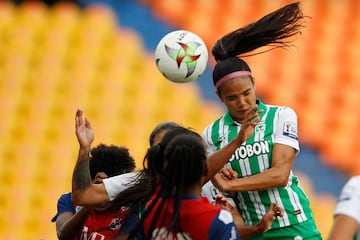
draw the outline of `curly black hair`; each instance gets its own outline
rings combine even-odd
[[[135,162],[133,158],[130,154],[128,149],[124,147],[121,147],[113,145],[108,146],[104,144],[100,144],[91,150],[91,157],[89,165],[91,177],[93,180],[98,172],[103,172],[109,177],[110,177],[122,174],[133,171],[135,168]]]

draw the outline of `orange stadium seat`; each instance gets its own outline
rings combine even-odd
[[[134,31],[118,27],[116,17],[112,11],[99,4],[82,10],[70,3],[60,3],[48,8],[38,2],[18,5],[0,2],[0,76],[0,105],[4,113],[0,126],[0,175],[2,192],[0,199],[3,209],[0,214],[0,239],[56,239],[55,226],[49,221],[55,212],[58,197],[71,189],[71,176],[77,153],[78,144],[74,135],[74,113],[77,108],[82,108],[91,121],[96,134],[94,145],[100,143],[124,145],[130,148],[139,168],[148,145],[148,138],[151,131],[159,122],[173,120],[173,114],[177,113],[178,121],[201,131],[205,124],[203,116],[213,116],[221,114],[218,108],[202,108],[211,104],[203,103],[194,83],[183,88],[166,80],[156,69],[152,55],[145,52],[141,37]],[[14,205],[14,200],[22,202],[21,208]],[[179,106],[180,112],[173,110],[174,103]],[[204,114],[197,114],[199,108],[205,109]],[[11,225],[7,220],[13,215]],[[186,99],[183,104],[179,99]]]

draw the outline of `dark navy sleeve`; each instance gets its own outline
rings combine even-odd
[[[120,232],[123,233],[129,233],[133,230],[134,230],[137,225],[139,221],[137,214],[131,214],[131,215],[126,217],[123,225]]]
[[[225,210],[221,210],[215,218],[211,224],[209,231],[209,240],[235,240],[240,239],[235,225],[231,213]]]
[[[71,197],[71,193],[67,193],[67,194],[60,195],[62,196],[58,199],[57,208],[57,214],[53,217],[51,221],[54,222],[55,222],[58,216],[62,213],[67,212],[73,212],[71,213],[75,214],[75,211],[73,203]]]

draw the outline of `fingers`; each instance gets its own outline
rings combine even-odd
[[[245,115],[245,119],[244,124],[250,125],[254,125],[255,126],[260,120],[260,114],[264,111],[262,110],[258,110],[258,105],[255,105],[255,106],[251,108],[247,111]]]
[[[218,204],[224,205],[222,204],[226,202],[226,198],[221,194],[217,194],[215,197],[215,202]]]
[[[75,122],[76,126],[78,126],[82,124],[82,119],[83,111],[81,109],[77,109],[75,118]]]
[[[237,172],[235,171],[231,168],[224,168],[220,170],[220,172],[225,179],[229,179],[229,180],[237,178]]]
[[[273,211],[274,212],[274,216],[277,217],[282,217],[284,213],[284,210],[276,203],[272,203],[270,206],[269,211]]]
[[[222,207],[227,209],[228,210],[232,210],[234,207],[231,203],[230,204],[228,200],[224,195],[220,194],[217,194],[215,197],[215,204]]]
[[[85,125],[87,128],[91,128],[90,120],[87,118],[85,118]]]
[[[79,108],[76,112],[75,120],[76,126],[77,127],[81,126],[82,125],[85,123],[85,127],[87,128],[91,128],[90,120],[87,118],[86,117],[84,122],[83,117],[83,111],[80,109]]]

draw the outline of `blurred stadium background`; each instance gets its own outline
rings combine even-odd
[[[49,221],[55,213],[57,200],[61,193],[71,191],[71,177],[78,147],[74,132],[74,116],[77,108],[82,108],[91,121],[96,135],[94,144],[102,143],[129,146],[132,155],[137,159],[139,168],[148,145],[148,136],[154,126],[161,121],[172,120],[193,128],[201,133],[204,127],[222,113],[224,109],[216,99],[211,79],[211,62],[208,70],[197,82],[186,84],[175,84],[165,80],[157,70],[153,60],[153,52],[157,43],[164,34],[175,29],[187,29],[196,33],[211,47],[218,38],[228,32],[251,22],[292,1],[284,0],[109,0],[100,1],[81,0],[77,1],[0,1],[0,107],[0,239],[36,239],[49,240],[56,239],[55,225]],[[276,50],[247,59],[255,75],[258,95],[268,103],[292,106],[298,114],[300,138],[302,150],[296,160],[295,169],[311,202],[319,228],[326,239],[332,223],[332,214],[338,193],[349,176],[360,173],[360,119],[360,69],[357,64],[360,54],[360,0],[302,0],[304,14],[312,17],[307,20],[307,26],[290,51]]]

